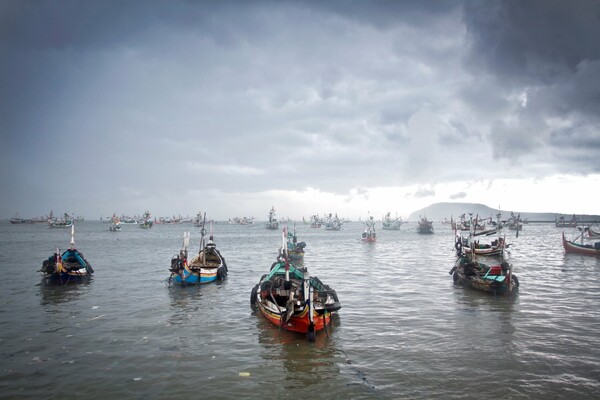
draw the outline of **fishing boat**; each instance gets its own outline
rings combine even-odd
[[[141,224],[139,226],[144,229],[148,229],[152,228],[154,221],[151,220],[149,211],[145,211],[144,215],[143,215]]]
[[[109,231],[112,232],[120,232],[122,228],[121,229],[120,221],[117,220],[110,224]]]
[[[366,242],[376,242],[376,238],[377,238],[375,230],[375,222],[372,216],[371,216],[364,222],[366,226],[366,227],[361,236],[361,241]]]
[[[61,254],[59,249],[57,248],[55,253],[43,261],[41,271],[50,283],[67,283],[80,281],[92,275],[94,271],[90,264],[85,258],[83,254],[75,248],[74,235],[74,226],[71,226],[71,236],[70,247]]]
[[[592,238],[600,238],[600,228],[597,228],[595,229],[590,225],[584,228],[584,229],[586,233],[587,237]],[[598,226],[597,222],[596,224],[595,223],[596,227]]]
[[[329,286],[322,283],[319,278],[310,276],[306,267],[301,267],[293,263],[289,258],[287,247],[287,238],[286,228],[284,228],[281,248],[276,261],[272,264],[270,272],[262,276],[258,283],[252,288],[250,300],[251,306],[257,307],[265,318],[276,326],[289,331],[306,334],[308,341],[314,341],[317,332],[323,330],[327,331],[327,326],[331,323],[332,315],[341,308],[336,292]]]
[[[291,261],[298,261],[303,260],[304,256],[304,249],[306,246],[306,242],[298,242],[296,233],[295,224],[294,227],[293,232],[287,232],[287,245],[289,257]]]
[[[211,223],[211,233],[208,242],[205,241],[206,231],[203,223],[201,231],[200,249],[197,255],[188,262],[189,232],[184,232],[183,246],[179,253],[172,257],[169,271],[172,273],[168,279],[168,284],[195,285],[209,283],[218,280],[222,281],[226,279],[228,269],[224,258],[216,247],[214,242]],[[204,224],[206,220],[204,214]]]
[[[391,217],[391,213],[389,212],[383,217],[382,222],[382,229],[387,230],[399,230],[402,224],[402,218],[397,216],[394,218]]]
[[[457,254],[472,253],[481,256],[496,256],[501,255],[503,251],[511,245],[505,243],[505,238],[499,237],[493,240],[489,244],[487,243],[483,244],[471,237],[462,237],[458,235],[455,241],[455,249],[457,250]]]
[[[511,217],[507,220],[505,224],[508,228],[509,230],[513,230],[518,232],[517,233],[523,229],[523,222],[521,218],[520,214],[516,215],[515,214],[511,212]]]
[[[451,225],[453,230],[458,231],[470,231],[474,230],[475,232],[480,231],[486,231],[486,226],[485,221],[481,220],[478,218],[473,219],[472,214],[473,213],[469,213],[469,218],[467,218],[465,212],[459,216],[458,222],[451,217]]]
[[[30,219],[23,218],[17,213],[14,217],[10,218],[10,223],[13,224],[29,224],[34,222]]]
[[[575,214],[574,213],[570,221],[567,221],[564,216],[556,217],[555,218],[555,227],[564,228],[576,228],[577,226],[578,221]]]
[[[564,232],[562,232],[562,241],[565,253],[572,253],[579,254],[596,256],[600,256],[600,241],[593,244],[583,244],[583,234],[580,235],[581,239],[580,243],[575,242],[577,239],[570,241],[565,238]]]
[[[458,256],[469,253],[479,256],[495,256],[502,255],[505,249],[508,249],[509,245],[506,242],[505,237],[501,237],[502,225],[500,221],[501,214],[497,214],[498,223],[494,224],[495,228],[484,231],[476,232],[477,221],[477,217],[473,223],[472,217],[468,224],[471,228],[467,237],[462,236],[461,232],[455,231],[455,248]],[[498,237],[489,243],[481,243],[480,236],[490,236],[494,234],[498,234]]]
[[[49,228],[68,228],[73,226],[73,219],[68,213],[64,213],[64,214],[62,219],[52,218],[48,220]]]
[[[418,220],[417,232],[421,234],[433,234],[434,232],[433,223],[432,221],[428,221],[426,217],[422,216],[424,217],[421,217],[419,221]]]
[[[198,212],[196,216],[193,220],[193,223],[195,227],[201,227],[203,221],[202,217],[202,213],[200,212]]]
[[[341,221],[338,217],[336,212],[335,216],[331,213],[330,213],[327,218],[325,222],[325,229],[328,230],[332,230],[337,231],[341,230],[342,226],[342,222]]]
[[[448,273],[453,276],[453,280],[455,284],[461,284],[472,288],[478,290],[494,294],[510,294],[517,290],[519,286],[519,282],[517,276],[512,273],[512,266],[508,261],[504,260],[498,265],[491,265],[478,261],[477,257],[472,253],[465,253],[458,257],[454,266]]]
[[[316,215],[312,215],[310,218],[310,227],[313,228],[317,228],[317,229],[321,228],[321,224],[322,224],[321,220],[318,215],[317,213]]]
[[[266,221],[265,227],[266,229],[275,230],[279,228],[279,223],[275,217],[275,210],[273,205],[271,209],[269,212],[269,218],[267,223]]]

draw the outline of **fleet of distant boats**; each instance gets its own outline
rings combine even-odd
[[[317,333],[322,330],[327,331],[333,318],[342,307],[335,290],[315,276],[310,275],[304,261],[306,243],[298,240],[295,223],[290,232],[287,220],[282,229],[281,244],[277,258],[253,287],[250,294],[250,305],[255,308],[270,322],[281,329],[304,334],[313,342]],[[508,258],[509,246],[504,229],[520,231],[522,227],[520,216],[511,212],[511,217],[503,221],[499,213],[495,219],[463,214],[456,219],[451,218],[449,222],[454,232],[454,249],[456,253],[456,260],[449,272],[455,284],[498,295],[510,295],[519,289],[519,281]],[[166,281],[171,286],[201,285],[225,280],[228,274],[228,267],[214,240],[213,227],[214,221],[206,219],[206,213],[198,213],[195,218],[152,219],[150,212],[146,211],[140,218],[118,217],[114,214],[102,221],[112,224],[108,230],[116,232],[121,231],[121,224],[136,224],[148,230],[155,224],[192,222],[200,228],[200,246],[197,254],[189,255],[190,232],[184,232],[182,249],[171,258],[168,270],[170,274]],[[54,218],[52,211],[49,216],[42,218],[52,227],[71,227],[71,239],[68,248],[61,252],[58,248],[47,259],[43,260],[41,270],[49,284],[65,284],[84,281],[95,272],[85,256],[75,246],[75,218],[65,212],[61,219]],[[590,243],[585,241],[600,238],[600,227],[597,223],[579,227],[574,215],[570,222],[557,217],[554,225],[559,228],[577,228],[579,236],[569,241],[562,231],[562,241],[565,253],[600,256],[600,242]],[[311,229],[325,226],[326,230],[342,230],[343,221],[334,213],[329,213],[323,220],[314,214],[310,219]],[[359,240],[368,243],[377,242],[376,221],[372,215],[362,221],[365,226]],[[398,231],[404,223],[400,217],[393,217],[389,211],[381,220],[382,229]],[[433,222],[420,215],[415,231],[420,234],[434,234]],[[265,229],[279,229],[279,222],[275,215],[275,207],[271,207]],[[229,220],[230,224],[249,225],[254,224],[254,217]],[[15,224],[32,223],[19,217],[15,216],[10,222]]]

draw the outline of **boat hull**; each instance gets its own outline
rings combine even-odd
[[[518,289],[519,283],[517,276],[511,273],[508,273],[499,266],[490,266],[480,263],[466,263],[464,257],[460,257],[456,262],[455,267],[451,270],[453,277],[454,283],[466,286],[471,288],[477,290],[497,295],[508,294],[512,293]],[[490,271],[499,271],[491,274]],[[471,266],[469,269],[467,264]]]
[[[299,268],[283,260],[279,260],[271,266],[270,273],[264,275],[252,290],[250,298],[251,306],[257,307],[265,318],[277,327],[293,332],[306,334],[310,341],[315,340],[315,333],[326,328],[331,321],[333,313],[337,312],[341,307],[335,290],[324,284],[316,277],[309,277],[306,268]]]
[[[286,322],[281,319],[286,317],[275,311],[270,310],[259,301],[258,306],[263,316],[274,325],[292,332],[307,334],[310,329],[310,321],[308,313],[308,307],[305,307],[301,312],[297,312]],[[315,312],[313,313],[314,327],[314,331],[317,332],[324,329],[331,321],[331,313],[326,311],[321,314]]]
[[[64,283],[77,282],[84,280],[93,274],[93,269],[82,253],[75,249],[67,249],[59,258],[56,253],[43,262],[41,270],[48,282]]]
[[[574,243],[570,241],[567,241],[563,231],[562,236],[563,247],[566,253],[580,254],[585,255],[596,256],[600,256],[600,248],[590,247]]]

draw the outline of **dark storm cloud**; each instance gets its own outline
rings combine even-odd
[[[361,1],[230,1],[208,2],[180,1],[7,1],[0,3],[0,156],[2,184],[15,190],[3,192],[3,204],[19,204],[20,199],[52,198],[56,205],[76,209],[83,201],[93,210],[111,203],[120,208],[129,203],[144,210],[144,201],[181,208],[199,202],[204,191],[246,193],[309,188],[344,195],[357,188],[425,185],[476,177],[459,163],[466,160],[480,167],[480,173],[491,178],[525,172],[524,163],[538,175],[572,168],[577,159],[592,161],[590,143],[598,129],[598,54],[591,37],[597,37],[597,7],[591,2],[561,2]],[[62,199],[52,189],[65,178],[79,183],[81,190]],[[562,159],[555,155],[568,140],[569,156]],[[430,198],[436,192],[428,189],[415,194]],[[201,193],[193,198],[179,193]],[[3,213],[17,211],[4,206]]]
[[[467,2],[464,9],[464,20],[467,28],[471,51],[466,59],[469,70],[483,78],[472,87],[466,88],[464,99],[494,119],[491,125],[491,134],[495,157],[512,159],[530,153],[535,157],[546,157],[548,152],[537,153],[544,145],[557,146],[556,136],[562,136],[565,124],[571,129],[600,132],[600,43],[597,39],[600,35],[600,3],[594,0],[558,1],[525,1],[507,0],[509,1]],[[576,164],[566,163],[556,169],[566,172],[574,170]],[[580,147],[579,151],[590,154],[594,148]],[[507,114],[499,113],[493,115],[493,109],[507,110]],[[594,168],[600,167],[600,161],[595,161]],[[578,141],[573,141],[569,145],[577,146]],[[513,107],[518,101],[522,107]]]

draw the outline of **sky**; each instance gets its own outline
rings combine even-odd
[[[219,221],[243,215],[265,220],[272,205],[280,218],[300,219],[332,212],[351,219],[390,212],[404,217],[435,202],[471,202],[514,211],[600,214],[600,39],[600,2],[596,0],[424,1],[70,1],[0,0],[0,218],[70,212],[92,220],[114,213],[140,216],[147,209],[153,216],[194,215],[200,211]]]

